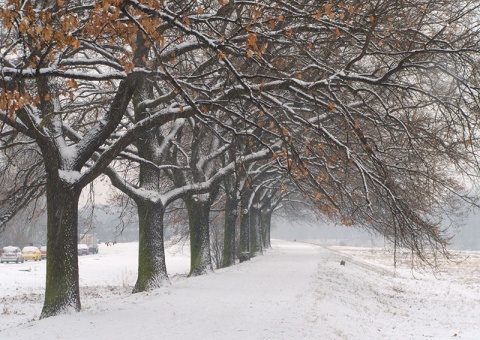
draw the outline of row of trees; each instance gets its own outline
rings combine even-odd
[[[77,256],[78,203],[81,191],[102,174],[136,203],[139,219],[139,266],[135,292],[158,288],[168,279],[163,248],[164,213],[169,205],[182,199],[188,213],[192,276],[210,271],[209,223],[212,204],[225,212],[223,267],[248,259],[269,245],[269,228],[273,210],[287,197],[314,207],[324,218],[371,229],[423,256],[426,250],[444,251],[449,238],[439,226],[444,213],[457,210],[460,202],[475,203],[478,142],[478,55],[477,2],[376,0],[331,2],[314,0],[280,1],[197,0],[193,1],[106,0],[100,1],[8,0],[0,11],[0,90],[1,144],[5,173],[2,184],[2,221],[7,221],[28,203],[45,196],[48,218],[48,244],[47,280],[42,317],[55,315],[70,307],[80,310]]]

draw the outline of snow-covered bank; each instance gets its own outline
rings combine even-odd
[[[251,261],[201,277],[187,278],[183,275],[173,276],[171,285],[149,293],[131,295],[129,291],[135,280],[136,260],[136,244],[118,244],[112,247],[103,247],[101,254],[80,257],[80,269],[83,311],[42,320],[27,321],[38,318],[42,303],[42,286],[36,281],[31,285],[24,282],[25,276],[36,272],[39,282],[44,271],[44,263],[28,263],[30,272],[21,271],[23,265],[0,265],[0,338],[85,339],[95,338],[108,339],[148,338],[153,339],[419,339],[427,338],[440,339],[478,339],[480,332],[480,280],[454,280],[448,275],[437,278],[427,273],[412,275],[408,268],[398,269],[395,276],[392,268],[372,260],[372,252],[353,248],[331,250],[323,247],[295,242],[273,241],[273,249]],[[180,252],[178,248],[172,248],[167,258],[170,273],[182,274],[188,272],[188,254]],[[470,265],[459,268],[454,277],[480,267],[480,259],[472,256]],[[8,288],[14,281],[19,286],[18,290]],[[340,260],[346,260],[346,266],[340,266]],[[380,251],[373,258],[383,257]]]

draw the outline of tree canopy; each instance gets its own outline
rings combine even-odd
[[[374,230],[422,255],[427,250],[444,251],[449,238],[439,223],[446,212],[453,212],[460,202],[475,203],[478,166],[478,5],[476,1],[409,1],[393,0],[329,2],[312,0],[280,1],[197,0],[193,1],[110,0],[96,1],[8,0],[0,11],[0,117],[2,121],[1,147],[7,155],[16,155],[20,144],[37,151],[44,169],[36,158],[35,176],[25,172],[27,188],[35,185],[46,192],[48,216],[48,248],[54,256],[47,264],[47,286],[43,316],[54,315],[71,306],[79,310],[78,264],[74,258],[61,256],[76,248],[78,201],[81,189],[106,172],[115,184],[134,197],[144,222],[155,221],[145,235],[145,241],[157,238],[162,244],[164,235],[158,234],[162,205],[182,197],[190,213],[191,243],[202,229],[198,253],[210,251],[201,245],[208,240],[208,212],[220,192],[234,207],[241,206],[250,226],[269,224],[249,210],[270,211],[273,199],[292,193],[329,219]],[[240,254],[255,254],[253,239],[262,239],[261,228],[243,234],[240,230]],[[116,171],[113,161],[140,164],[138,173],[126,181]],[[3,185],[7,204],[19,192],[6,181]],[[35,195],[24,189],[26,199]],[[146,266],[148,274],[157,269]],[[225,263],[232,264],[231,254]]]

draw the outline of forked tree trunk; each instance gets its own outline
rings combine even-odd
[[[148,200],[144,200],[137,203],[139,222],[139,244],[138,273],[137,280],[133,290],[133,293],[146,291],[160,287],[168,282],[168,278],[165,259],[163,227],[164,219],[164,213],[165,209],[161,203],[154,203]]]
[[[81,307],[79,289],[79,274],[77,250],[78,238],[77,232],[78,222],[78,204],[79,196],[81,191],[57,178],[53,179],[49,177],[46,184],[47,198],[47,239],[48,255],[46,267],[46,278],[45,298],[41,316],[43,318],[57,315],[69,309],[80,311]]]
[[[160,287],[169,281],[166,267],[164,247],[164,221],[165,207],[162,201],[158,200],[154,201],[146,197],[136,196],[135,200],[137,207],[139,226],[139,251],[137,280],[132,293],[147,291]],[[161,154],[157,151],[161,143],[160,134],[155,127],[144,132],[135,142],[140,157],[149,161],[154,164],[161,164]],[[161,174],[158,168],[147,162],[142,162],[140,166],[139,179],[141,188],[147,191],[158,193],[160,189]],[[147,75],[143,75],[132,98],[135,109],[135,118],[137,122],[142,121],[149,113],[139,108],[139,104],[154,97],[152,83],[147,80]],[[149,46],[142,35],[137,35],[139,47],[137,63],[143,64],[142,58],[148,56]]]
[[[236,252],[236,230],[237,212],[238,200],[235,196],[227,194],[227,197],[225,205],[225,220],[224,241],[223,256],[222,267],[226,267],[231,266],[235,264]]]
[[[191,259],[190,276],[196,276],[205,274],[213,269],[211,261],[210,246],[209,223],[209,215],[211,206],[211,202],[208,200],[203,200],[196,196],[191,196],[185,199],[185,203],[187,207],[189,219],[190,248],[191,252]]]

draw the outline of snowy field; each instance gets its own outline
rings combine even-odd
[[[184,277],[189,265],[188,251],[170,246],[167,258],[168,269],[172,276],[170,285],[152,292],[132,295],[131,290],[136,278],[137,243],[129,243],[107,247],[103,245],[99,254],[79,257],[82,312],[38,320],[42,305],[45,276],[45,261],[0,265],[0,339],[290,339],[480,339],[480,252],[460,253],[457,263],[443,263],[436,275],[423,271],[412,271],[409,267],[409,254],[400,254],[398,258],[399,266],[394,272],[392,254],[381,249],[338,247],[325,247],[295,242],[273,241],[273,249],[251,261],[204,276],[193,278]],[[341,259],[346,261],[346,266],[340,266]]]

